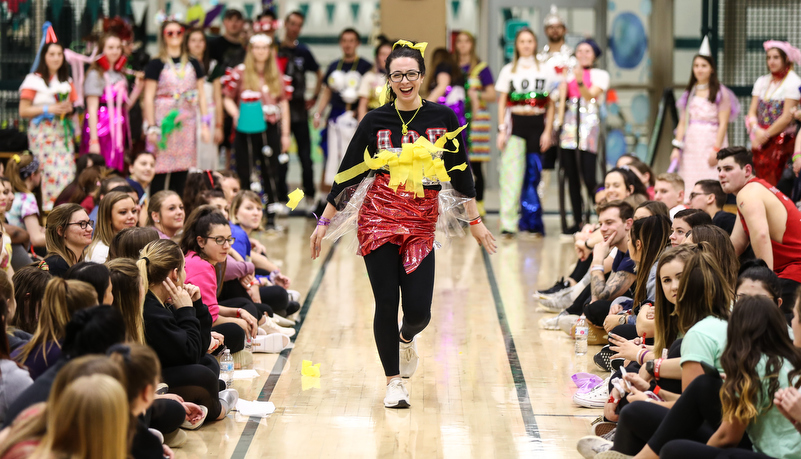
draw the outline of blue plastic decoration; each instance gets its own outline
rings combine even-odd
[[[638,16],[631,12],[622,12],[613,20],[609,41],[609,45],[615,64],[619,67],[625,69],[632,69],[638,66],[642,61],[648,46],[648,39],[643,25]]]
[[[620,157],[627,152],[627,147],[624,133],[616,128],[608,132],[606,142],[606,155],[608,164],[615,164]]]

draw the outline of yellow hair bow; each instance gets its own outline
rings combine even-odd
[[[16,154],[12,156],[12,158],[15,162],[19,164],[21,161],[21,157],[17,154]]]
[[[393,44],[393,50],[398,46],[402,46],[412,48],[417,50],[421,52],[421,57],[424,57],[424,53],[427,46],[427,42],[422,42],[415,44],[409,41],[401,39],[397,41]]]

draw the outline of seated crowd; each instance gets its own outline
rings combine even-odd
[[[627,155],[606,175],[604,185],[596,198],[599,223],[574,234],[577,262],[572,274],[536,295],[543,308],[558,315],[540,320],[543,330],[561,330],[575,338],[577,324],[588,324],[587,343],[604,346],[592,357],[595,364],[609,375],[602,383],[578,389],[572,399],[578,406],[603,409],[603,415],[591,423],[592,435],[580,439],[577,448],[585,458],[801,458],[801,326],[798,319],[801,312],[801,213],[790,199],[755,175],[751,151],[735,147],[717,152],[719,181],[703,180],[695,183],[689,196],[684,196],[685,183],[675,174],[654,175],[648,166]],[[736,197],[736,214],[724,211],[728,193]],[[582,355],[584,346],[577,346],[577,355]]]
[[[236,369],[251,365],[253,352],[279,353],[289,345],[300,308],[300,294],[290,289],[290,281],[254,237],[263,223],[263,205],[259,194],[241,190],[236,174],[207,171],[190,173],[182,197],[172,191],[146,192],[153,177],[152,155],[144,152],[135,157],[129,179],[115,175],[99,155],[87,154],[79,158],[77,179],[62,192],[55,207],[44,219],[36,200],[41,173],[37,159],[27,154],[10,159],[0,183],[0,213],[3,241],[0,258],[0,316],[7,329],[0,342],[0,458],[42,457],[133,458],[173,457],[172,447],[180,447],[188,439],[185,432],[224,418],[239,399],[217,358],[230,351]]]

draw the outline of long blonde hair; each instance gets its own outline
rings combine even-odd
[[[48,458],[61,456],[87,459],[125,458],[128,454],[128,444],[129,424],[131,417],[127,394],[120,382],[108,375],[95,374],[76,378],[64,391],[59,398],[58,402],[48,401],[48,410],[50,414],[47,421],[47,429],[41,443],[32,456],[36,458]]]
[[[178,244],[168,239],[160,239],[150,243],[141,250],[141,257],[136,263],[138,269],[143,283],[148,290],[150,286],[161,284],[169,275],[173,270],[181,268],[185,264],[184,256]]]
[[[107,262],[112,287],[113,299],[113,306],[120,310],[125,321],[127,340],[140,344],[145,344],[144,333],[143,308],[144,298],[140,298],[140,286],[143,281],[139,269],[134,260],[127,258],[118,258]]]
[[[264,66],[263,76],[265,85],[269,88],[270,93],[277,98],[283,95],[283,84],[281,79],[275,54],[272,46],[268,46],[269,54]],[[252,49],[253,44],[248,44],[246,56],[244,62],[244,69],[242,81],[243,83],[243,89],[261,92],[262,85],[260,82],[259,75],[256,71],[256,64]]]
[[[57,276],[49,281],[45,290],[37,326],[30,341],[24,345],[16,359],[19,362],[25,362],[33,350],[38,346],[46,364],[47,362],[47,352],[53,345],[61,347],[58,341],[64,338],[66,333],[66,325],[77,310],[98,305],[97,293],[94,287],[88,283],[77,280],[66,280]]]
[[[457,40],[459,35],[463,35],[467,37],[471,43],[470,60],[470,67],[467,72],[466,71],[468,77],[470,72],[480,61],[477,55],[476,48],[476,41],[474,36],[470,33],[466,31],[460,31],[457,35]],[[454,52],[457,62],[457,66],[459,63],[459,56],[458,52]]]
[[[126,199],[130,199],[136,206],[136,202],[129,194],[122,192],[115,191],[106,194],[100,202],[98,209],[98,216],[92,242],[87,248],[85,253],[91,253],[100,241],[110,247],[115,234],[112,223],[112,216],[113,206],[117,203]]]
[[[519,53],[518,49],[517,42],[519,38],[522,33],[529,33],[533,36],[535,43],[534,57],[536,54],[536,49],[538,45],[538,40],[537,36],[533,30],[527,27],[518,30],[515,36],[514,45],[514,49],[512,67],[512,73],[515,73],[518,60],[519,60]],[[536,68],[539,70],[539,63],[536,57],[534,58]]]

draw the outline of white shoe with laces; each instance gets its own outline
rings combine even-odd
[[[610,450],[613,445],[613,442],[604,439],[598,436],[585,436],[578,441],[577,446],[578,451],[585,459],[593,459],[599,454]]]
[[[417,335],[408,343],[400,342],[400,374],[402,378],[409,378],[413,375],[417,368],[419,363],[419,358],[416,345]]]
[[[294,336],[296,332],[295,328],[283,327],[277,324],[274,319],[268,316],[265,316],[265,322],[259,327],[265,331],[268,335],[274,333],[280,333],[290,337]]]
[[[386,408],[406,408],[410,407],[409,396],[408,392],[405,387],[402,379],[398,377],[391,379],[391,380],[387,387],[386,395],[384,399],[384,404]]]
[[[573,401],[580,406],[587,408],[603,408],[609,397],[608,385],[611,377],[609,375],[602,383],[586,393],[580,393],[576,392],[573,397]]]

